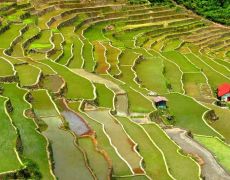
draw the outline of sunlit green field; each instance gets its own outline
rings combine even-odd
[[[165,3],[153,4],[147,1],[119,0],[94,1],[30,1],[0,2],[0,175],[0,179],[58,179],[63,180],[76,179],[87,180],[91,179],[140,180],[146,179],[163,180],[173,179],[186,180],[208,179],[213,173],[217,179],[230,179],[230,120],[230,102],[220,103],[217,98],[217,89],[220,84],[230,83],[230,32],[229,27],[217,24],[197,15],[181,6],[173,3],[169,4]],[[166,101],[158,107],[157,96]],[[206,162],[207,158],[212,160]]]

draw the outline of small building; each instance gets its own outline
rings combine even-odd
[[[228,83],[224,83],[220,85],[219,84],[217,91],[218,99],[222,101],[229,102],[230,102],[230,84]]]
[[[157,97],[153,97],[153,100],[157,108],[166,109],[167,108],[167,104],[166,104],[168,100],[167,98],[160,96],[155,96]]]

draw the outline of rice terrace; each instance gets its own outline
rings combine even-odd
[[[5,0],[0,0],[0,164],[0,179],[18,179],[101,180],[170,180],[230,180],[230,0]]]

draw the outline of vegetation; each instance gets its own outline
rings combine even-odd
[[[98,106],[102,107],[113,108],[113,100],[114,96],[113,92],[104,85],[102,84],[95,84],[96,88],[97,98],[96,103],[97,101]]]
[[[220,163],[229,171],[230,168],[229,163],[229,158],[227,158],[230,154],[230,150],[228,145],[223,143],[220,139],[215,138],[211,137],[197,136],[195,136],[195,139],[199,142],[205,145],[205,147],[211,151],[211,152],[215,154],[215,156]]]
[[[209,19],[214,21],[228,25],[230,25],[230,15],[229,17],[230,11],[230,3],[229,1],[219,0],[174,0],[180,4],[182,4],[188,8]]]
[[[17,170],[21,168],[22,164],[20,164],[20,159],[18,159],[17,154],[18,152],[15,151],[16,146],[16,142],[18,137],[16,129],[14,128],[10,122],[10,118],[5,110],[6,106],[7,99],[3,97],[1,97],[0,99],[1,107],[0,105],[1,111],[1,120],[0,127],[2,130],[1,147],[2,149],[0,153],[1,163],[0,167],[0,172],[3,173],[12,170]],[[5,140],[8,139],[8,141]]]
[[[0,2],[0,173],[0,179],[77,179],[123,179],[163,179],[194,180],[202,178],[207,179],[212,176],[218,179],[228,178],[230,170],[229,154],[230,132],[229,109],[230,103],[217,101],[217,88],[221,83],[230,83],[230,31],[228,27],[209,21],[202,17],[170,0],[100,0],[82,1],[65,1],[26,0],[18,2]],[[177,2],[208,18],[229,25],[229,2],[215,0],[189,1],[177,0]]]

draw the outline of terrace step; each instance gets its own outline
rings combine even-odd
[[[176,143],[182,147],[185,152],[195,155],[197,154],[200,158],[201,157],[204,162],[204,163],[202,166],[203,169],[202,174],[205,178],[225,179],[226,180],[230,178],[229,174],[227,174],[225,170],[217,163],[215,157],[213,157],[213,155],[202,146],[198,143],[187,136],[187,132],[184,130],[178,128],[175,128],[171,129],[166,129],[165,131]]]

